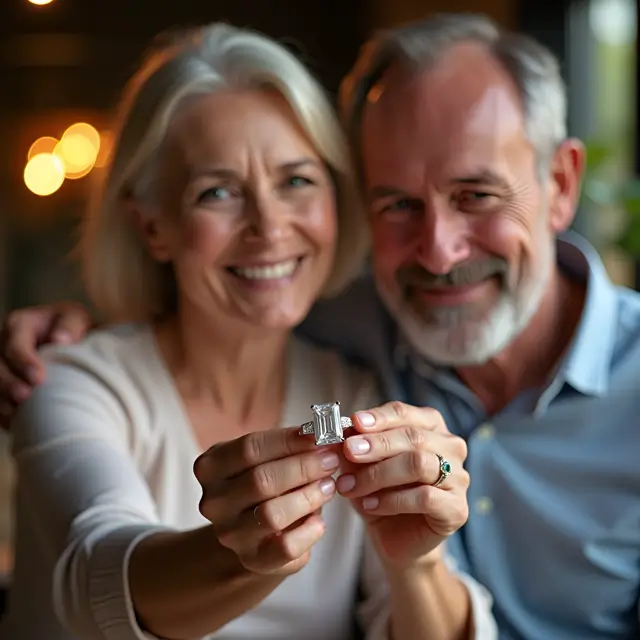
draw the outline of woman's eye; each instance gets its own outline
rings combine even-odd
[[[228,188],[224,187],[213,187],[204,191],[199,197],[198,201],[213,200],[227,200],[232,196],[231,192]]]
[[[297,188],[313,184],[313,183],[310,179],[303,176],[292,176],[286,180],[286,187],[293,187]]]

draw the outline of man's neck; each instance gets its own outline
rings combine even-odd
[[[549,383],[575,332],[583,311],[586,289],[583,284],[571,280],[555,270],[539,309],[526,328],[504,351],[484,365],[457,368],[456,372],[461,379],[480,399],[489,415],[498,413],[521,393],[528,389],[541,389]]]

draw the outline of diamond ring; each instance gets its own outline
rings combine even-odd
[[[444,457],[437,453],[434,454],[438,457],[439,463],[439,468],[440,474],[438,480],[431,486],[436,487],[441,485],[451,473],[452,470],[451,465]]]
[[[352,420],[347,417],[341,417],[340,412],[340,403],[337,401],[332,403],[316,404],[310,406],[313,414],[313,420],[302,424],[299,431],[300,435],[314,435],[316,446],[322,446],[340,443],[344,441],[343,430],[353,426]]]

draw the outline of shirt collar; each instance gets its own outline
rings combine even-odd
[[[559,376],[581,394],[598,396],[607,392],[609,387],[610,367],[616,339],[617,313],[617,300],[616,289],[609,279],[603,264],[595,249],[584,238],[573,232],[566,232],[557,239],[557,261],[560,268],[571,276],[585,281],[587,288],[583,312],[574,337],[555,377],[556,382]],[[415,351],[400,332],[394,354],[395,365],[402,370],[410,366],[422,377],[431,378],[445,370],[428,362]]]
[[[568,351],[561,365],[559,373],[569,385],[582,394],[600,396],[608,391],[612,357],[617,335],[617,295],[616,288],[609,279],[604,266],[596,251],[583,237],[569,231],[558,239],[558,264],[568,274],[585,280],[587,287],[583,313]]]

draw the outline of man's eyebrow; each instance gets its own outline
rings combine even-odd
[[[397,188],[383,185],[373,187],[368,193],[369,200],[373,201],[377,199],[400,196],[406,196],[406,193],[401,190]]]
[[[483,170],[476,173],[458,177],[453,179],[451,183],[475,185],[492,185],[507,188],[509,187],[508,182],[501,176],[497,173],[491,170]]]

